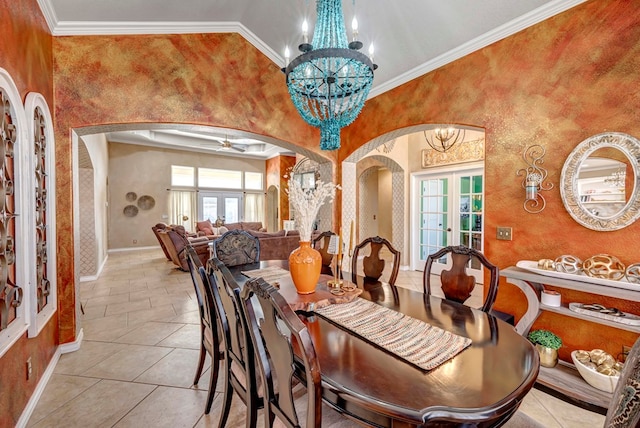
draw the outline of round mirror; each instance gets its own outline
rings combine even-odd
[[[633,223],[640,215],[639,178],[640,140],[623,133],[605,133],[590,137],[578,145],[569,156],[563,166],[560,183],[561,195],[565,208],[576,221],[587,228],[600,231],[608,231],[620,229]]]

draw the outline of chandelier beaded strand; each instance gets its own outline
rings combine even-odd
[[[311,125],[320,128],[321,135],[320,148],[324,150],[337,150],[340,146],[340,130],[354,121],[362,109],[369,93],[373,80],[373,72],[377,67],[368,56],[358,51],[362,46],[361,42],[355,40],[348,43],[341,0],[317,0],[317,20],[311,45],[305,41],[298,47],[302,54],[292,60],[283,70],[285,74],[289,93],[296,108],[304,120]]]

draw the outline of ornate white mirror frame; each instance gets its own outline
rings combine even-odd
[[[595,135],[588,138],[579,144],[571,153],[566,160],[561,173],[560,184],[561,198],[566,209],[573,218],[584,227],[599,231],[611,231],[620,229],[630,225],[640,217],[640,178],[639,174],[640,152],[640,140],[624,133],[610,132]],[[607,217],[599,217],[590,212],[580,200],[578,185],[578,179],[580,168],[590,155],[600,148],[612,148],[620,150],[627,158],[633,169],[633,189],[624,207],[616,213]]]

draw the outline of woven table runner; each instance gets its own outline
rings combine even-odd
[[[271,284],[275,281],[277,281],[283,278],[289,277],[289,271],[277,266],[271,266],[265,268],[248,271],[242,271],[241,273],[249,278],[253,278],[262,277],[264,281]]]
[[[424,370],[430,370],[452,358],[470,345],[472,341],[468,338],[460,336],[398,312],[363,299],[358,298],[349,303],[331,305],[314,311],[321,315]]]

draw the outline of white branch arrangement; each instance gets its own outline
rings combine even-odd
[[[334,200],[336,189],[341,187],[330,182],[325,183],[320,180],[316,182],[316,188],[305,190],[301,188],[301,183],[292,179],[289,182],[288,190],[289,200],[295,211],[295,219],[297,228],[300,234],[300,241],[310,241],[313,229],[313,224],[321,207],[328,198],[329,204]]]

